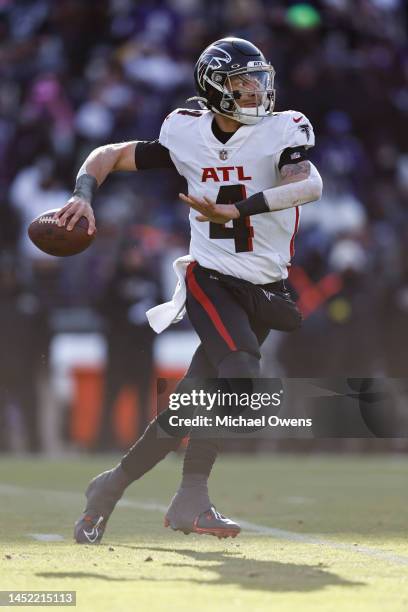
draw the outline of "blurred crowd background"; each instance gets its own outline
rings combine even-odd
[[[146,309],[171,295],[173,288],[172,259],[188,251],[187,211],[176,195],[185,185],[172,170],[113,174],[99,191],[95,204],[98,236],[92,247],[74,258],[60,259],[46,256],[29,242],[26,232],[29,222],[41,212],[62,206],[70,196],[77,171],[90,150],[108,142],[157,139],[163,118],[194,93],[193,66],[202,49],[213,40],[232,34],[253,41],[276,68],[277,111],[293,108],[306,114],[314,125],[317,143],[310,155],[324,178],[324,197],[318,205],[304,206],[290,280],[305,317],[303,329],[288,335],[273,333],[264,348],[265,375],[295,377],[366,376],[406,377],[406,348],[408,344],[408,7],[402,0],[326,0],[304,3],[263,0],[145,0],[0,0],[0,363],[0,448],[16,447],[13,430],[26,431],[23,447],[35,452],[48,445],[40,415],[46,404],[52,416],[59,401],[64,405],[53,435],[68,445],[73,438],[70,415],[74,386],[56,374],[64,337],[71,340],[71,351],[79,361],[87,346],[103,344],[104,389],[100,397],[101,427],[90,445],[102,450],[118,446],[112,431],[112,409],[124,384],[139,387],[139,429],[148,417],[147,400],[161,354],[143,316]],[[172,329],[172,361],[184,350],[187,362],[193,333],[187,320]]]

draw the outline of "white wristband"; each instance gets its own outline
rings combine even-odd
[[[270,211],[277,211],[293,207],[307,203],[319,200],[322,194],[322,180],[318,171],[314,165],[310,161],[310,174],[306,179],[284,185],[282,185],[268,189],[263,192],[266,202]]]

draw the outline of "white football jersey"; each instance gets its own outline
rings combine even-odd
[[[219,203],[235,202],[277,185],[279,178],[278,162],[283,149],[301,146],[310,147],[314,145],[314,135],[312,125],[302,113],[290,110],[273,114],[264,118],[256,125],[242,125],[231,137],[226,144],[222,144],[213,134],[211,125],[214,116],[212,112],[186,109],[176,109],[163,122],[159,139],[160,143],[168,149],[178,172],[187,179],[189,194],[201,199],[205,196]],[[280,211],[264,213],[228,222],[224,225],[198,222],[195,217],[199,214],[194,210],[190,211],[191,238],[190,255],[202,266],[258,284],[265,284],[287,278],[291,257],[294,251],[294,238],[298,229],[300,212],[298,207]]]

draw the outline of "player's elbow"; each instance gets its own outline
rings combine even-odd
[[[313,201],[317,201],[321,199],[322,198],[323,188],[323,183],[321,178],[319,175],[318,179],[314,179],[311,188],[312,195]]]
[[[136,171],[135,159],[135,155],[136,141],[131,142],[123,143],[112,145],[112,154],[114,157],[114,164],[113,171]]]
[[[308,197],[307,202],[315,202],[321,199],[323,191],[323,182],[321,177],[319,173],[315,167],[311,163],[311,171],[309,176],[307,180],[308,184]]]

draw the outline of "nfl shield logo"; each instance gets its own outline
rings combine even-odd
[[[228,157],[228,152],[224,149],[223,149],[219,152],[219,156],[222,161],[225,161]]]

